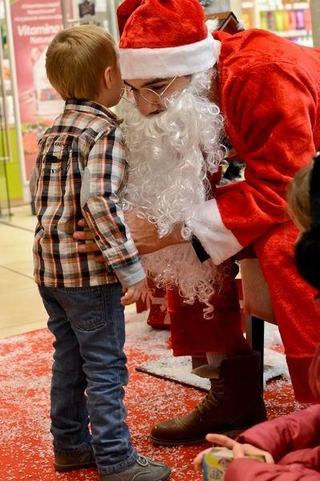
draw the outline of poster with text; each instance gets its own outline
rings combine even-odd
[[[47,78],[45,68],[46,50],[52,39],[62,28],[62,18],[60,1],[12,0],[11,5],[11,11],[13,35],[19,102],[27,177],[28,179],[36,160],[38,138],[44,130],[63,109],[63,101],[50,84]]]

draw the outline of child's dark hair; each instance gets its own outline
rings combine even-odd
[[[304,231],[297,243],[295,247],[295,257],[298,270],[301,276],[310,284],[320,291],[320,153],[318,153],[314,160],[313,164],[299,171],[295,177],[289,189],[288,203],[293,219],[299,228]]]

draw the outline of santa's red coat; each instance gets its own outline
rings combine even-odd
[[[310,391],[306,374],[316,346],[320,341],[320,308],[314,301],[315,291],[299,278],[294,264],[293,246],[298,234],[287,214],[286,193],[288,185],[295,174],[301,167],[309,163],[320,145],[320,50],[300,46],[266,31],[250,30],[231,36],[219,32],[214,36],[222,42],[218,65],[218,89],[221,110],[225,120],[225,126],[228,137],[239,158],[246,163],[245,181],[229,185],[218,190],[216,198],[200,206],[197,215],[191,222],[192,230],[217,265],[239,252],[243,247],[253,244],[269,287],[276,319],[279,326],[286,352],[288,364],[297,400],[312,401],[313,397]]]

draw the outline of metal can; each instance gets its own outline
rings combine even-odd
[[[229,465],[233,460],[233,451],[229,449],[222,447],[215,447],[205,454],[202,461],[202,465],[203,471],[204,481],[223,481],[225,473]],[[265,456],[263,454],[259,455],[246,455],[245,457],[258,460],[262,462],[266,462]]]

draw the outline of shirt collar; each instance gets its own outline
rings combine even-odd
[[[114,125],[119,125],[123,121],[117,117],[117,115],[112,112],[107,108],[102,105],[92,101],[81,99],[77,99],[71,98],[73,99],[67,99],[65,105],[65,111],[71,110],[75,110],[79,112],[90,113],[105,118]]]

